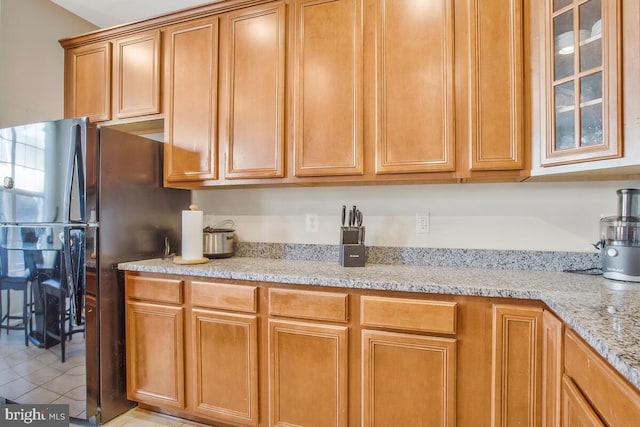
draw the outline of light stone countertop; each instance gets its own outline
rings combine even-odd
[[[263,258],[233,257],[235,258],[211,260],[207,264],[193,265],[176,265],[169,259],[155,259],[118,264],[119,269],[133,271],[255,281],[350,288],[385,290],[490,297],[502,297],[541,300],[586,341],[640,391],[640,283],[613,282],[597,276],[548,271],[510,270],[370,264],[362,268],[343,268],[336,262],[288,260]]]

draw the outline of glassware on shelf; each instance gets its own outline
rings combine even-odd
[[[564,150],[576,147],[575,138],[575,86],[573,80],[568,82],[557,85],[554,90],[555,114],[555,150]]]
[[[603,109],[602,36],[601,0],[588,0],[582,3],[571,0],[554,0],[553,32],[554,40],[553,68],[554,142],[554,150],[566,150],[603,143]],[[577,52],[575,48],[577,42],[579,47]]]
[[[601,19],[601,0],[590,0],[579,6],[579,15],[581,26],[590,29],[584,31],[589,34],[583,41],[581,38],[580,51],[580,71],[583,72],[602,65],[602,36],[601,32],[602,28]]]

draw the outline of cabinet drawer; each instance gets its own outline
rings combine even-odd
[[[348,318],[348,295],[340,293],[306,291],[279,289],[270,289],[269,294],[269,314],[271,315],[341,322],[347,322]]]
[[[565,336],[565,374],[572,378],[575,383],[603,419],[607,425],[633,425],[640,417],[640,394],[591,349],[576,335],[571,331],[566,331]]]
[[[145,277],[132,277],[128,276],[126,281],[127,287],[127,297],[142,300],[178,304],[182,304],[183,300],[183,280],[162,279]]]
[[[451,334],[456,334],[456,302],[427,301],[407,299],[363,296],[361,300],[361,325],[365,326],[382,327],[402,330]]]
[[[253,313],[257,313],[257,287],[236,285],[222,283],[202,282],[191,282],[191,300],[193,306],[245,312]]]

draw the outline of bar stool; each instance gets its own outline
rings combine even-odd
[[[24,330],[25,346],[28,346],[28,322],[30,318],[30,314],[31,300],[29,290],[29,286],[33,280],[37,280],[37,272],[34,259],[33,254],[23,251],[25,269],[16,275],[9,275],[8,268],[8,249],[0,246],[0,307],[2,307],[2,291],[6,291],[6,299],[7,313],[0,318],[0,329],[6,329],[8,335],[10,330]],[[19,316],[11,314],[11,291],[23,291],[22,315]],[[9,321],[22,319],[22,325],[11,325]],[[6,324],[2,323],[6,320]]]
[[[74,333],[84,333],[84,328],[73,328],[73,315],[72,311],[73,303],[74,291],[73,287],[69,287],[66,278],[66,271],[65,262],[60,262],[61,268],[61,273],[59,277],[48,278],[40,283],[43,295],[44,303],[44,344],[46,349],[50,346],[49,339],[54,339],[59,341],[61,346],[61,362],[64,363],[66,358],[66,339],[71,340]],[[49,298],[53,298],[57,301],[56,328],[52,330],[49,320],[51,313],[49,313]],[[81,276],[79,265],[72,265],[73,275],[74,280],[78,281]],[[77,259],[77,251],[74,251],[74,255],[73,260]],[[69,306],[67,306],[67,299],[69,299]]]

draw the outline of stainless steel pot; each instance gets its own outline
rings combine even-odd
[[[234,223],[230,219],[217,224],[213,227],[205,227],[203,231],[203,255],[208,258],[227,258],[233,256],[235,241],[235,236]]]

